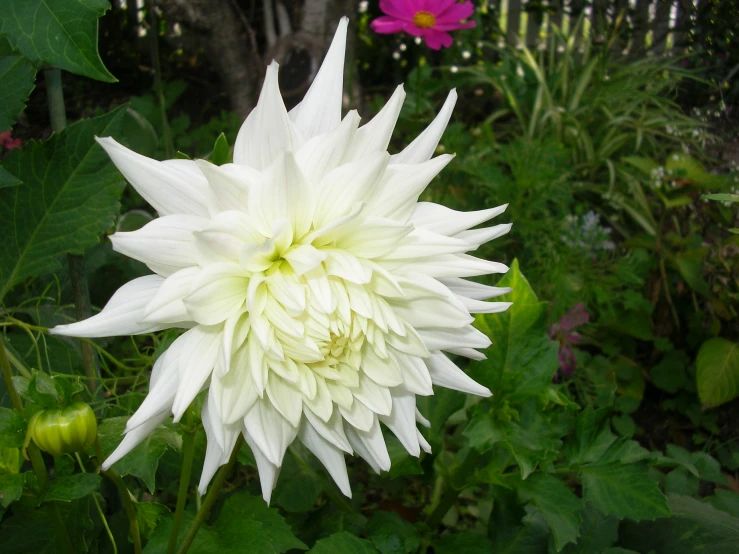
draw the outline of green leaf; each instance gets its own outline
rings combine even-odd
[[[704,342],[699,350],[696,362],[696,378],[699,397],[702,403],[711,406],[717,406],[727,402],[739,395],[739,345],[724,338],[713,338]]]
[[[167,427],[161,426],[146,439],[129,453],[112,466],[122,475],[133,475],[143,480],[149,490],[153,493],[155,489],[155,478],[160,459],[168,448],[180,450],[182,441],[179,435]],[[98,436],[104,453],[106,457],[115,449],[122,439],[124,429],[127,418],[123,417],[105,419],[98,427]]]
[[[569,544],[562,550],[563,554],[599,554],[606,548],[611,546],[616,542],[618,535],[619,520],[615,517],[605,515],[590,504],[587,504],[583,510],[583,521],[580,527],[580,537],[576,544]]]
[[[518,504],[515,491],[498,486],[494,486],[493,491],[493,509],[488,524],[488,535],[492,542],[491,554],[546,554],[550,533],[550,528],[545,519],[538,513],[527,515],[523,508]]]
[[[393,436],[389,436],[386,440],[387,447],[391,462],[391,467],[388,473],[391,480],[404,475],[418,475],[423,474],[423,469],[421,466],[419,458],[410,455],[397,438]]]
[[[23,486],[25,482],[25,474],[6,474],[4,475],[0,475],[0,505],[2,508],[6,508],[12,503],[20,499],[23,491]]]
[[[56,407],[59,401],[59,391],[54,382],[54,379],[47,374],[41,371],[34,371],[33,375],[30,380],[25,396],[34,402],[46,408],[51,408]]]
[[[629,518],[635,521],[664,517],[669,515],[666,498],[659,489],[658,484],[650,478],[647,466],[642,464],[625,464],[613,463],[588,465],[581,467],[580,476],[583,486],[585,500],[592,503],[606,515],[614,515],[620,518]]]
[[[141,536],[147,540],[153,533],[163,516],[169,514],[169,509],[164,505],[153,502],[135,502],[134,507]]]
[[[17,178],[0,165],[0,189],[8,187],[12,187],[20,185],[23,182]]]
[[[164,514],[160,519],[143,550],[143,554],[166,554],[173,520],[173,514]],[[190,553],[203,554],[225,554],[218,540],[217,536],[208,524],[203,524],[199,530],[194,540],[190,549]],[[177,543],[180,544],[184,539],[195,517],[188,512],[185,512],[179,530]],[[248,525],[248,521],[243,523]]]
[[[716,201],[727,202],[734,203],[739,202],[739,194],[716,193],[718,194],[708,194],[702,195],[701,199],[708,199]]]
[[[416,551],[420,545],[420,536],[415,527],[403,519],[395,512],[376,511],[368,523],[366,531],[367,536],[382,554],[409,554]]]
[[[116,82],[115,78],[108,72],[99,56],[97,44],[98,36],[98,20],[110,7],[108,0],[4,0],[0,5],[0,35],[6,35],[14,49],[18,50],[31,61],[40,62],[95,79],[108,82]]]
[[[618,547],[611,547],[613,548],[608,548],[601,553],[604,554],[640,554],[640,553],[633,550],[626,549]]]
[[[285,510],[289,512],[302,513],[311,510],[317,501],[321,491],[321,485],[314,475],[304,471],[298,471],[290,475],[284,475],[284,469],[281,473],[277,488],[274,497],[277,503]]]
[[[739,495],[734,491],[717,488],[714,492],[714,495],[705,500],[717,509],[725,512],[736,518],[739,518]]]
[[[69,502],[86,496],[97,490],[100,486],[102,479],[100,475],[91,473],[80,473],[76,474],[58,477],[52,481],[44,492],[42,502],[56,501]]]
[[[261,497],[251,496],[247,493],[241,492],[232,495],[226,500],[212,528],[217,533],[219,543],[226,552],[236,554],[247,552],[281,553],[293,549],[307,550],[306,546],[296,538],[291,529],[277,510],[268,507]]]
[[[581,514],[582,508],[581,500],[559,479],[550,475],[537,473],[524,480],[519,487],[519,494],[522,499],[531,503],[538,510],[548,523],[552,531],[557,552],[561,551],[567,543],[575,543],[580,533],[579,529],[582,518]]]
[[[215,165],[223,165],[228,162],[229,154],[229,146],[225,134],[222,132],[216,140],[209,160]]]
[[[462,553],[469,554],[489,554],[492,549],[492,542],[486,536],[468,531],[458,533],[448,534],[435,541],[433,545],[434,549],[434,554],[458,554]]]
[[[689,497],[670,495],[668,504],[672,512],[672,517],[651,522],[632,523],[627,521],[622,525],[619,534],[619,545],[640,552],[648,552],[653,551],[657,554],[695,554],[700,552],[708,554],[735,554],[739,536],[739,519],[708,504]]]
[[[608,409],[594,410],[587,406],[576,418],[574,440],[568,446],[568,458],[570,463],[577,464],[597,462],[613,444],[618,439],[610,430],[607,421]]]
[[[557,357],[558,348],[556,343],[548,338],[545,327],[545,302],[539,302],[530,285],[519,269],[518,261],[514,260],[510,269],[500,281],[497,286],[514,288],[512,292],[499,298],[514,303],[507,311],[496,314],[484,314],[476,316],[476,326],[492,340],[492,345],[485,350],[487,360],[469,364],[472,377],[498,394],[506,392],[506,399],[512,402],[539,395],[551,386],[551,380],[559,365]]]
[[[673,350],[666,353],[662,359],[658,364],[651,368],[650,373],[653,383],[662,390],[675,394],[678,390],[690,387],[690,381],[686,371],[690,360],[683,350]]]
[[[340,553],[355,554],[379,554],[378,551],[371,542],[357,537],[345,531],[341,531],[326,538],[317,541],[314,547],[307,554],[336,554]]]
[[[16,284],[31,276],[40,277],[60,268],[59,257],[66,253],[80,254],[87,248],[97,243],[101,233],[113,225],[123,184],[120,174],[94,140],[94,136],[105,136],[117,134],[125,106],[100,117],[75,123],[60,134],[52,136],[47,142],[29,142],[23,150],[11,152],[4,161],[4,166],[22,181],[23,185],[0,189],[0,219],[5,227],[4,239],[0,245],[0,300]]]
[[[723,185],[725,181],[724,177],[707,173],[703,164],[698,160],[682,152],[675,152],[668,157],[665,163],[665,170],[667,174],[673,177],[686,179],[693,182],[694,185],[710,187]]]
[[[0,56],[0,81],[3,85],[0,89],[0,133],[11,129],[18,116],[24,110],[26,101],[34,87],[36,70],[26,58],[16,55]]]
[[[22,415],[18,412],[14,410],[6,408],[0,408],[0,447],[14,448],[18,448],[22,446],[24,441],[26,430],[26,424]]]

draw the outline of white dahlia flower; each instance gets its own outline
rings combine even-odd
[[[341,118],[343,64],[348,20],[342,19],[324,62],[303,102],[287,113],[278,89],[278,64],[270,64],[257,106],[243,124],[234,147],[234,163],[216,166],[206,161],[171,160],[160,162],[138,155],[107,137],[98,140],[127,179],[161,216],[138,230],[111,235],[113,249],[146,264],[154,273],[122,285],[100,313],[84,321],[54,328],[55,335],[94,337],[148,333],[173,327],[187,329],[154,364],[148,396],[127,423],[125,438],[103,465],[107,468],[129,452],[172,414],[177,422],[197,395],[207,389],[201,415],[207,436],[207,450],[199,488],[203,493],[218,467],[227,462],[240,432],[254,453],[265,500],[269,501],[286,449],[297,438],[318,457],[344,494],[351,495],[344,455],[357,453],[378,472],[391,466],[380,424],[384,424],[414,457],[430,447],[415,425],[428,423],[416,408],[416,395],[433,395],[432,384],[487,397],[491,392],[468,377],[443,352],[479,359],[491,340],[472,326],[472,314],[504,311],[510,303],[481,301],[510,291],[466,281],[462,278],[507,271],[507,266],[465,254],[509,230],[510,224],[469,230],[503,212],[506,206],[468,213],[457,212],[437,204],[417,202],[420,194],[453,156],[432,156],[450,117],[457,96],[453,90],[433,123],[403,151],[391,156],[386,150],[405,95],[400,86],[376,117],[362,126],[355,110]]]

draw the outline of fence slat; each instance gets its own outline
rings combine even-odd
[[[521,0],[508,0],[507,28],[506,29],[506,39],[509,45],[517,46],[519,41],[521,11],[522,5]]]

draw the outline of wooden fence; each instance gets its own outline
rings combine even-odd
[[[508,43],[514,45],[525,44],[530,48],[535,48],[545,43],[554,26],[567,31],[580,16],[586,19],[581,29],[585,35],[595,39],[611,31],[616,21],[620,19],[619,27],[623,52],[632,55],[640,55],[650,52],[661,54],[679,47],[684,44],[691,25],[691,16],[698,8],[697,0],[500,0],[490,0],[481,4],[498,13],[500,26]]]

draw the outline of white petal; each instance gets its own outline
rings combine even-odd
[[[423,435],[421,433],[419,430],[416,430],[418,442],[422,450],[427,453],[431,453],[432,449],[430,445]]]
[[[461,239],[467,242],[471,246],[470,250],[474,250],[483,244],[495,239],[509,232],[513,224],[502,224],[487,228],[464,231],[456,235],[455,238]]]
[[[308,421],[321,436],[336,447],[350,454],[353,452],[344,432],[342,417],[338,410],[334,410],[331,418],[326,422],[314,414],[311,410],[307,408],[303,410]],[[358,404],[356,401],[354,404]]]
[[[298,132],[288,115],[281,97],[278,84],[278,71],[279,65],[273,61],[267,69],[264,82],[257,105],[249,115],[240,129],[234,147],[234,163],[249,166],[254,169],[261,170],[269,166],[277,156],[286,151],[296,151],[302,142]]]
[[[365,213],[380,216],[405,222],[410,218],[419,196],[432,180],[454,157],[454,155],[443,154],[432,159],[419,164],[389,165],[386,171],[380,186],[380,192],[369,202]]]
[[[375,417],[372,427],[367,431],[362,431],[351,426],[345,427],[347,437],[352,447],[374,470],[378,474],[382,471],[388,471],[391,466],[391,462],[379,423]]]
[[[465,254],[445,254],[443,255],[411,260],[403,266],[408,269],[406,270],[436,278],[463,277],[468,277],[507,272],[509,268],[504,264],[481,259]],[[388,268],[392,262],[385,262],[384,265]]]
[[[379,385],[387,387],[393,387],[402,384],[403,379],[397,357],[393,355],[384,360],[380,358],[369,344],[366,344],[362,351],[362,362],[361,369],[372,380]]]
[[[397,355],[404,379],[403,388],[414,394],[424,396],[429,396],[433,395],[432,381],[423,359],[412,356]]]
[[[490,390],[476,382],[459,368],[446,356],[440,352],[434,352],[426,361],[429,373],[434,384],[447,388],[471,394],[487,397],[492,396]]]
[[[416,402],[414,394],[394,388],[392,401],[393,399],[392,413],[388,416],[380,416],[380,420],[394,433],[406,449],[410,455],[418,457],[420,454],[420,446],[418,441],[415,417]]]
[[[346,160],[361,160],[369,154],[386,151],[403,104],[406,95],[402,85],[399,85],[385,105],[371,121],[358,129],[346,154]]]
[[[231,424],[243,419],[258,397],[258,391],[251,378],[251,372],[248,365],[248,349],[244,344],[232,358],[233,368],[224,375],[213,374],[208,395],[213,395],[218,407],[218,411],[224,423]]]
[[[342,493],[351,499],[351,489],[346,468],[344,453],[332,444],[323,438],[307,420],[303,420],[300,430],[299,437],[301,441],[319,460],[326,468],[331,476],[338,486]]]
[[[339,126],[326,133],[315,136],[306,142],[295,155],[296,160],[307,181],[312,184],[319,183],[326,174],[339,166],[350,142],[360,122],[360,117],[355,110],[351,110],[344,118]]]
[[[472,348],[464,347],[450,347],[445,349],[445,351],[451,354],[479,361],[486,360],[487,358],[485,354],[476,350]]]
[[[388,219],[376,217],[361,218],[354,224],[347,225],[347,230],[336,239],[336,246],[345,250],[358,257],[369,259],[392,255],[400,246],[412,231],[413,227]]]
[[[412,258],[419,258],[454,253],[461,253],[472,249],[469,242],[455,237],[448,237],[420,228],[416,228],[406,237],[399,243],[395,249],[384,256],[384,260],[406,260]]]
[[[376,419],[376,414],[369,408],[359,401],[355,400],[349,408],[339,406],[338,409],[346,422],[357,430],[364,431],[369,431]]]
[[[179,384],[172,409],[175,422],[179,421],[187,408],[209,378],[216,363],[221,342],[221,334],[222,326],[204,326],[200,325],[188,331],[178,339],[185,342],[180,358],[180,365]]]
[[[464,296],[456,295],[456,297],[465,307],[470,313],[499,313],[507,310],[512,304],[512,302],[488,302],[470,299]]]
[[[483,223],[504,212],[508,204],[484,210],[469,212],[456,211],[439,204],[424,202],[419,202],[415,207],[410,220],[416,227],[422,227],[434,232],[448,236],[452,236]]]
[[[197,265],[198,255],[195,247],[193,232],[201,230],[207,222],[205,218],[189,215],[170,215],[155,219],[136,231],[130,232],[118,232],[110,237],[114,250],[144,263],[157,273],[164,276],[169,276],[181,269]]]
[[[192,293],[183,300],[190,317],[202,325],[213,325],[219,323],[236,314],[244,307],[246,300],[246,294],[249,280],[244,270],[240,265],[233,263],[217,263],[206,266],[193,280]]]
[[[430,159],[438,145],[440,139],[449,122],[457,97],[456,89],[452,89],[440,111],[436,117],[428,127],[410,144],[401,152],[393,156],[391,163],[398,164],[416,164],[424,162]]]
[[[173,324],[184,321],[189,321],[190,319],[182,299],[191,293],[193,280],[201,271],[199,267],[189,267],[176,272],[166,278],[153,297],[144,309],[142,322]]]
[[[388,388],[378,385],[368,377],[362,373],[359,379],[359,386],[352,390],[354,396],[377,414],[385,415],[389,415],[393,408],[392,398]]]
[[[230,261],[238,263],[241,252],[245,245],[262,242],[265,238],[251,223],[249,215],[245,212],[234,210],[229,210],[217,214],[205,225],[201,231],[194,232],[196,248],[201,256],[201,265],[216,262]]]
[[[275,487],[280,467],[272,463],[249,434],[247,431],[244,435],[247,443],[251,449],[256,462],[264,501],[269,505],[272,492]]]
[[[270,372],[266,388],[268,396],[272,404],[289,423],[294,427],[298,427],[301,419],[302,409],[302,396],[299,391],[283,379],[272,372]]]
[[[307,244],[303,244],[291,249],[288,253],[284,254],[283,258],[288,261],[297,275],[300,276],[318,267],[326,258],[327,254],[311,245]]]
[[[207,400],[203,405],[201,413],[201,417],[206,435],[206,450],[202,473],[198,488],[199,493],[201,496],[205,494],[209,484],[219,467],[227,463],[235,446],[236,441],[241,430],[241,424],[227,426],[216,420],[209,412],[209,403]],[[222,446],[217,438],[221,433]],[[219,432],[217,426],[223,427]]]
[[[462,307],[451,303],[446,300],[432,297],[409,299],[402,301],[391,301],[398,315],[417,330],[428,328],[457,329],[471,324],[474,320],[467,310]]]
[[[416,422],[417,422],[426,427],[429,428],[431,427],[431,423],[424,417],[418,409],[417,406],[415,410]]]
[[[139,193],[160,215],[187,214],[205,217],[209,215],[207,198],[210,192],[204,178],[197,179],[182,170],[180,165],[161,162],[142,156],[124,147],[110,137],[95,138],[105,150],[124,176]]]
[[[270,462],[279,467],[282,463],[286,449],[293,442],[298,432],[267,400],[258,400],[244,418],[244,425],[249,435],[257,446],[264,454]]]
[[[489,337],[470,325],[461,329],[443,330],[445,329],[422,329],[417,332],[423,340],[429,351],[440,350],[450,351],[453,348],[487,348],[492,343]]]
[[[168,323],[162,324],[154,322],[142,322],[145,308],[155,295],[164,282],[164,278],[158,275],[148,275],[130,281],[117,290],[100,313],[83,321],[66,325],[59,325],[49,330],[53,334],[58,335],[80,337],[103,337],[140,334],[152,332],[170,327]]]
[[[343,77],[348,21],[348,17],[343,17],[340,21],[333,39],[325,58],[312,84],[301,102],[291,110],[290,116],[305,137],[310,138],[322,133],[328,132],[338,126],[341,119],[341,113],[343,90]]]
[[[207,179],[214,196],[215,204],[218,211],[239,210],[246,212],[248,208],[248,190],[254,184],[261,184],[262,177],[259,171],[245,165],[233,164],[225,164],[221,166],[217,166],[205,160],[195,160],[198,166]]]
[[[509,287],[494,287],[459,278],[450,277],[439,280],[448,287],[453,292],[458,295],[461,295],[474,300],[484,300],[510,293],[513,289]]]
[[[125,436],[118,446],[102,464],[102,470],[105,471],[130,452],[150,435],[169,416],[169,412],[163,412],[156,417],[149,419],[139,426],[127,432]]]

